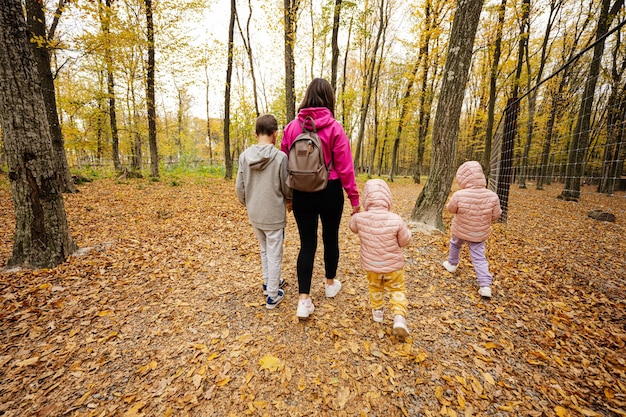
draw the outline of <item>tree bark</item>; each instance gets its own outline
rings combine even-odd
[[[71,193],[78,192],[73,182],[64,147],[64,140],[58,115],[54,79],[51,68],[49,45],[51,39],[46,32],[46,19],[44,7],[40,0],[26,0],[26,7],[28,24],[32,37],[31,41],[41,81],[41,87],[52,140],[52,144],[55,157],[53,161],[60,176],[62,191]],[[55,20],[60,16],[63,9],[63,0],[60,0]]]
[[[428,129],[430,109],[432,99],[428,90],[429,64],[429,46],[434,19],[432,15],[432,5],[430,0],[428,0],[425,5],[424,18],[424,27],[419,51],[418,60],[422,69],[422,76],[418,107],[419,116],[418,119],[418,136],[417,140],[418,144],[416,164],[413,176],[415,184],[421,184],[421,179],[423,158],[425,147],[425,141]]]
[[[338,37],[340,22],[340,16],[341,12],[342,0],[335,0],[335,4],[333,18],[332,44],[331,77],[331,86],[333,87],[333,91],[337,92],[337,73],[339,50],[338,41]]]
[[[10,181],[16,220],[13,251],[8,267],[50,268],[62,263],[77,248],[69,232],[62,193],[62,180],[55,168],[51,136],[41,86],[34,55],[29,43],[28,29],[22,13],[20,0],[0,0],[0,119],[7,155]]]
[[[153,17],[152,0],[145,0],[147,29],[148,55],[146,82],[146,101],[148,121],[148,140],[150,151],[150,176],[154,178],[159,178],[159,158],[157,144],[155,92],[155,49],[154,28]]]
[[[233,173],[233,167],[232,158],[230,152],[230,111],[231,85],[233,65],[234,34],[234,30],[236,11],[236,0],[231,0],[231,13],[229,27],[228,55],[227,58],[227,71],[225,89],[224,120],[223,126],[224,144],[225,174],[225,179],[232,179]]]
[[[490,80],[487,121],[485,141],[485,150],[482,164],[485,175],[488,179],[491,162],[491,152],[493,137],[493,132],[495,121],[495,106],[497,90],[497,80],[501,50],[504,23],[507,0],[501,0],[501,4],[498,10],[498,25],[496,29],[496,38],[494,44],[494,51],[490,73]]]
[[[250,0],[248,2],[249,9],[249,13],[248,18],[246,24],[246,32],[244,33],[240,23],[238,13],[236,15],[236,22],[248,57],[250,68],[250,73],[252,80],[252,84],[253,94],[256,116],[259,117],[260,115],[258,100],[257,84],[256,77],[254,69],[254,63],[251,43],[250,34],[250,25],[252,14],[252,5]]]
[[[406,114],[408,110],[409,102],[416,75],[420,65],[420,61],[416,60],[408,80],[404,95],[401,101],[401,108],[395,136],[394,143],[392,150],[390,171],[387,180],[393,182],[397,161],[397,157],[401,136],[406,119]]]
[[[477,28],[484,0],[460,0],[453,22],[443,76],[443,82],[436,112],[433,130],[433,146],[431,167],[428,180],[425,185],[417,200],[411,216],[413,221],[423,223],[429,227],[443,231],[442,210],[448,197],[456,169],[455,159],[457,146],[461,111],[471,62],[472,52]]]
[[[373,83],[374,71],[382,34],[385,29],[388,22],[388,16],[385,15],[385,0],[380,0],[379,11],[380,21],[373,49],[368,55],[371,56],[367,71],[367,80],[364,88],[361,108],[360,111],[359,130],[358,130],[356,147],[354,159],[354,164],[357,170],[360,165],[359,160],[361,153],[362,144],[364,136],[365,125],[370,103]]]
[[[299,0],[284,0],[284,24],[285,76],[286,112],[287,121],[295,120],[295,71],[294,50],[296,31],[296,16],[299,4]]]
[[[119,136],[117,122],[116,101],[115,90],[114,71],[111,47],[110,23],[112,15],[111,6],[113,0],[105,0],[104,10],[102,10],[102,0],[99,0],[100,10],[100,17],[101,29],[104,35],[104,57],[107,73],[107,81],[109,121],[111,130],[112,158],[115,170],[119,172],[122,168],[119,153]]]
[[[584,172],[584,159],[589,143],[591,119],[591,110],[593,106],[595,90],[600,73],[601,58],[604,51],[605,42],[603,37],[607,32],[614,15],[611,11],[610,0],[603,0],[596,33],[597,42],[593,49],[593,55],[574,131],[570,145],[566,175],[565,186],[558,198],[566,200],[578,201],[580,197],[580,182]],[[617,12],[625,0],[617,0],[612,7]]]

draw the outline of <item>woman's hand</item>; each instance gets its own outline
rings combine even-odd
[[[352,206],[352,211],[351,215],[352,215],[356,214],[360,212],[360,207],[361,209],[360,205],[356,205],[358,206]]]

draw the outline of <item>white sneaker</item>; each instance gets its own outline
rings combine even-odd
[[[340,281],[336,279],[334,279],[333,285],[329,285],[325,283],[325,291],[326,297],[331,298],[335,297],[340,290],[342,285]]]
[[[372,309],[373,319],[374,321],[378,323],[382,323],[384,318],[384,310],[382,309],[378,310]]]
[[[481,296],[487,298],[491,298],[492,294],[491,288],[488,286],[484,287],[480,287],[478,291]]]
[[[394,318],[393,329],[393,334],[398,337],[400,338],[404,338],[408,336],[409,334],[408,328],[407,326],[405,317],[404,317],[400,315],[396,315]]]
[[[457,269],[458,265],[454,265],[450,264],[447,260],[445,261],[444,261],[442,265],[444,266],[447,271],[451,273],[455,273]]]
[[[300,299],[298,302],[297,312],[296,313],[297,317],[302,318],[308,318],[314,311],[314,306],[310,297],[306,299]]]

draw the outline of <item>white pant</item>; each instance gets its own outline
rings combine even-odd
[[[264,283],[269,297],[275,298],[278,293],[281,271],[281,265],[283,253],[284,229],[272,230],[265,230],[253,228],[260,245],[260,251]]]

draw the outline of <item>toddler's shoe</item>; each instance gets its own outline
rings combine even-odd
[[[451,273],[455,273],[457,269],[458,265],[454,265],[450,264],[447,260],[445,261],[444,261],[442,265],[444,266],[447,271]]]
[[[300,299],[298,302],[297,312],[296,313],[297,317],[302,318],[308,318],[314,311],[314,306],[310,297],[306,299]]]
[[[400,338],[404,338],[408,336],[409,334],[408,328],[407,326],[405,317],[404,317],[400,315],[396,315],[394,318],[393,329],[393,334],[398,337]]]
[[[265,284],[262,285],[263,289],[263,295],[268,295],[267,290],[267,285]],[[285,284],[285,280],[281,278],[279,284],[279,288],[283,288],[284,284]]]
[[[484,286],[486,287],[480,287],[478,291],[481,296],[485,298],[491,298],[492,294],[491,288],[488,286]]]
[[[334,279],[334,283],[331,285],[329,285],[325,283],[325,291],[326,297],[331,298],[335,297],[340,290],[342,285],[340,281],[336,279]]]
[[[378,323],[382,323],[384,318],[384,310],[382,309],[378,310],[372,309],[373,319],[374,321]]]
[[[279,288],[277,296],[274,298],[267,296],[266,303],[266,308],[269,309],[274,309],[279,303],[283,301],[284,297],[284,292],[281,288],[280,290]]]

